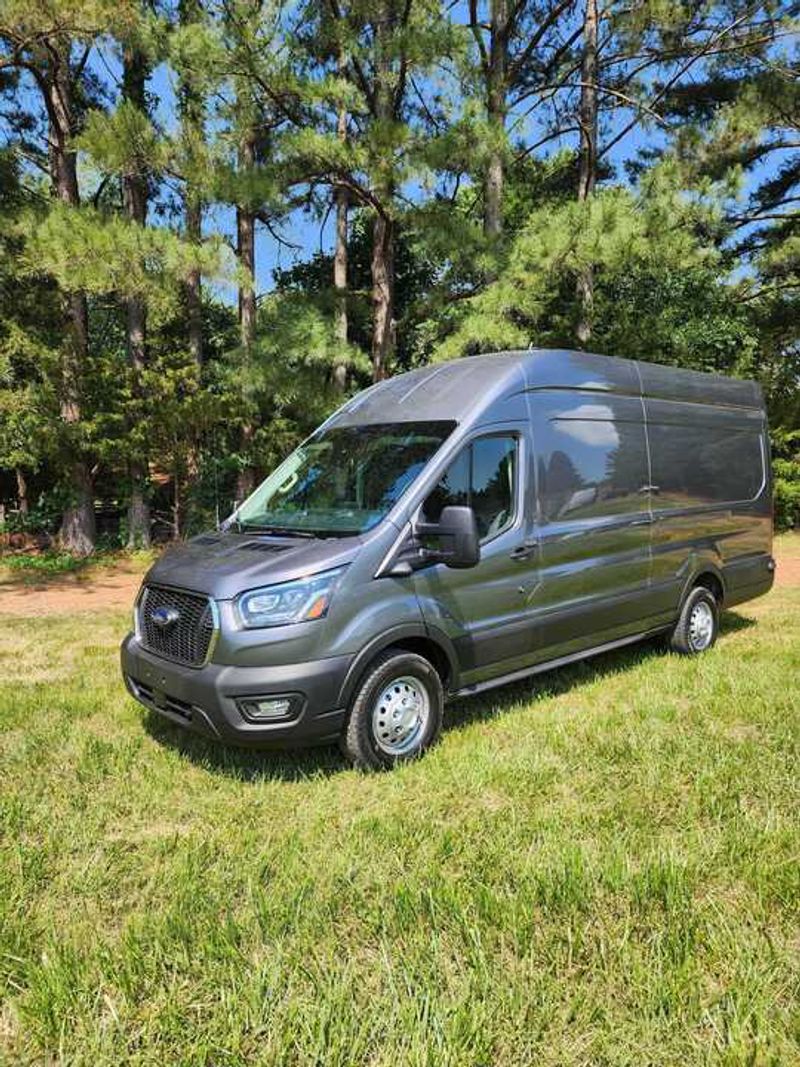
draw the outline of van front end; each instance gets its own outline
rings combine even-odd
[[[401,532],[388,515],[451,434],[452,421],[353,424],[330,421],[292,455],[239,507],[221,530],[168,549],[147,574],[134,609],[134,630],[121,645],[122,670],[128,691],[147,708],[180,725],[224,742],[265,747],[320,743],[340,738],[346,717],[348,687],[357,658],[392,634],[425,634],[418,600],[410,584],[387,576],[375,581],[381,562]]]
[[[128,690],[142,705],[175,723],[218,741],[254,747],[288,746],[333,741],[339,736],[345,712],[337,706],[352,657],[339,657],[267,668],[208,663],[199,669],[164,661],[143,647],[134,634],[129,634],[122,646],[122,669]]]
[[[234,601],[217,601],[196,593],[150,584],[144,586],[136,607],[137,630],[126,637],[121,650],[122,672],[130,694],[147,708],[181,726],[222,742],[261,747],[299,745],[333,740],[339,735],[345,713],[339,702],[353,657],[349,654],[303,659],[302,649],[314,647],[317,639],[302,632],[314,622],[287,627],[291,632],[244,630],[236,623]],[[169,621],[166,630],[153,634],[165,616]]]

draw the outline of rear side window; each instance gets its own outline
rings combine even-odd
[[[545,522],[568,521],[627,514],[640,511],[647,506],[645,487],[648,480],[647,451],[640,403],[626,398],[605,397],[600,400],[595,397],[578,394],[574,400],[544,395],[536,399],[534,430],[540,519]]]
[[[658,487],[652,498],[652,508],[661,510],[702,504],[750,500],[757,495],[763,482],[763,464],[760,434],[752,430],[709,425],[697,426],[650,423],[648,429],[654,485]]]
[[[517,478],[517,439],[512,435],[498,435],[478,438],[465,448],[451,464],[424,504],[423,515],[427,522],[437,522],[444,507],[454,505],[471,506],[474,510],[481,539],[488,540],[509,527],[514,522]]]

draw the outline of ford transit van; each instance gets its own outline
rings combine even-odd
[[[122,672],[129,691],[139,702],[175,723],[223,742],[269,747],[338,740],[356,766],[379,769],[419,755],[438,738],[446,702],[663,632],[680,653],[699,654],[715,643],[721,610],[769,591],[773,581],[771,498],[766,418],[760,388],[752,382],[578,352],[541,350],[478,356],[414,371],[375,385],[351,399],[275,470],[219,529],[165,552],[147,574],[135,604],[135,628],[122,645]]]

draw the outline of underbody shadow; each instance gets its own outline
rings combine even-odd
[[[214,741],[189,731],[162,718],[156,712],[146,711],[143,723],[147,732],[158,744],[176,751],[184,758],[208,771],[243,781],[260,782],[274,780],[290,782],[302,782],[313,778],[328,777],[347,768],[347,764],[336,746],[331,744],[281,750],[245,748]]]
[[[297,782],[329,777],[347,769],[348,765],[335,745],[278,750],[246,749],[212,741],[170,723],[150,710],[144,717],[145,729],[156,742],[179,753],[182,757],[207,770],[239,780],[256,782],[274,780]],[[446,708],[444,733],[451,729],[497,717],[527,697],[533,700],[553,697],[665,654],[665,639],[663,635],[589,658],[551,671],[539,673],[480,695],[458,699]],[[734,612],[725,612],[721,617],[720,636],[747,629],[755,625],[755,620]]]
[[[445,729],[461,727],[470,723],[488,720],[503,714],[524,699],[537,700],[559,696],[572,690],[666,654],[668,642],[668,635],[659,635],[609,652],[599,654],[553,670],[538,672],[516,682],[477,695],[456,700],[448,707],[445,720]],[[720,635],[723,641],[726,634],[747,629],[755,625],[755,620],[728,610],[720,617]]]

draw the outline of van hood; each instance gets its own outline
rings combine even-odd
[[[351,562],[364,544],[361,537],[311,539],[221,532],[199,535],[186,543],[168,548],[145,575],[145,583],[161,584],[198,592],[220,600],[232,599],[245,590],[306,576]]]

